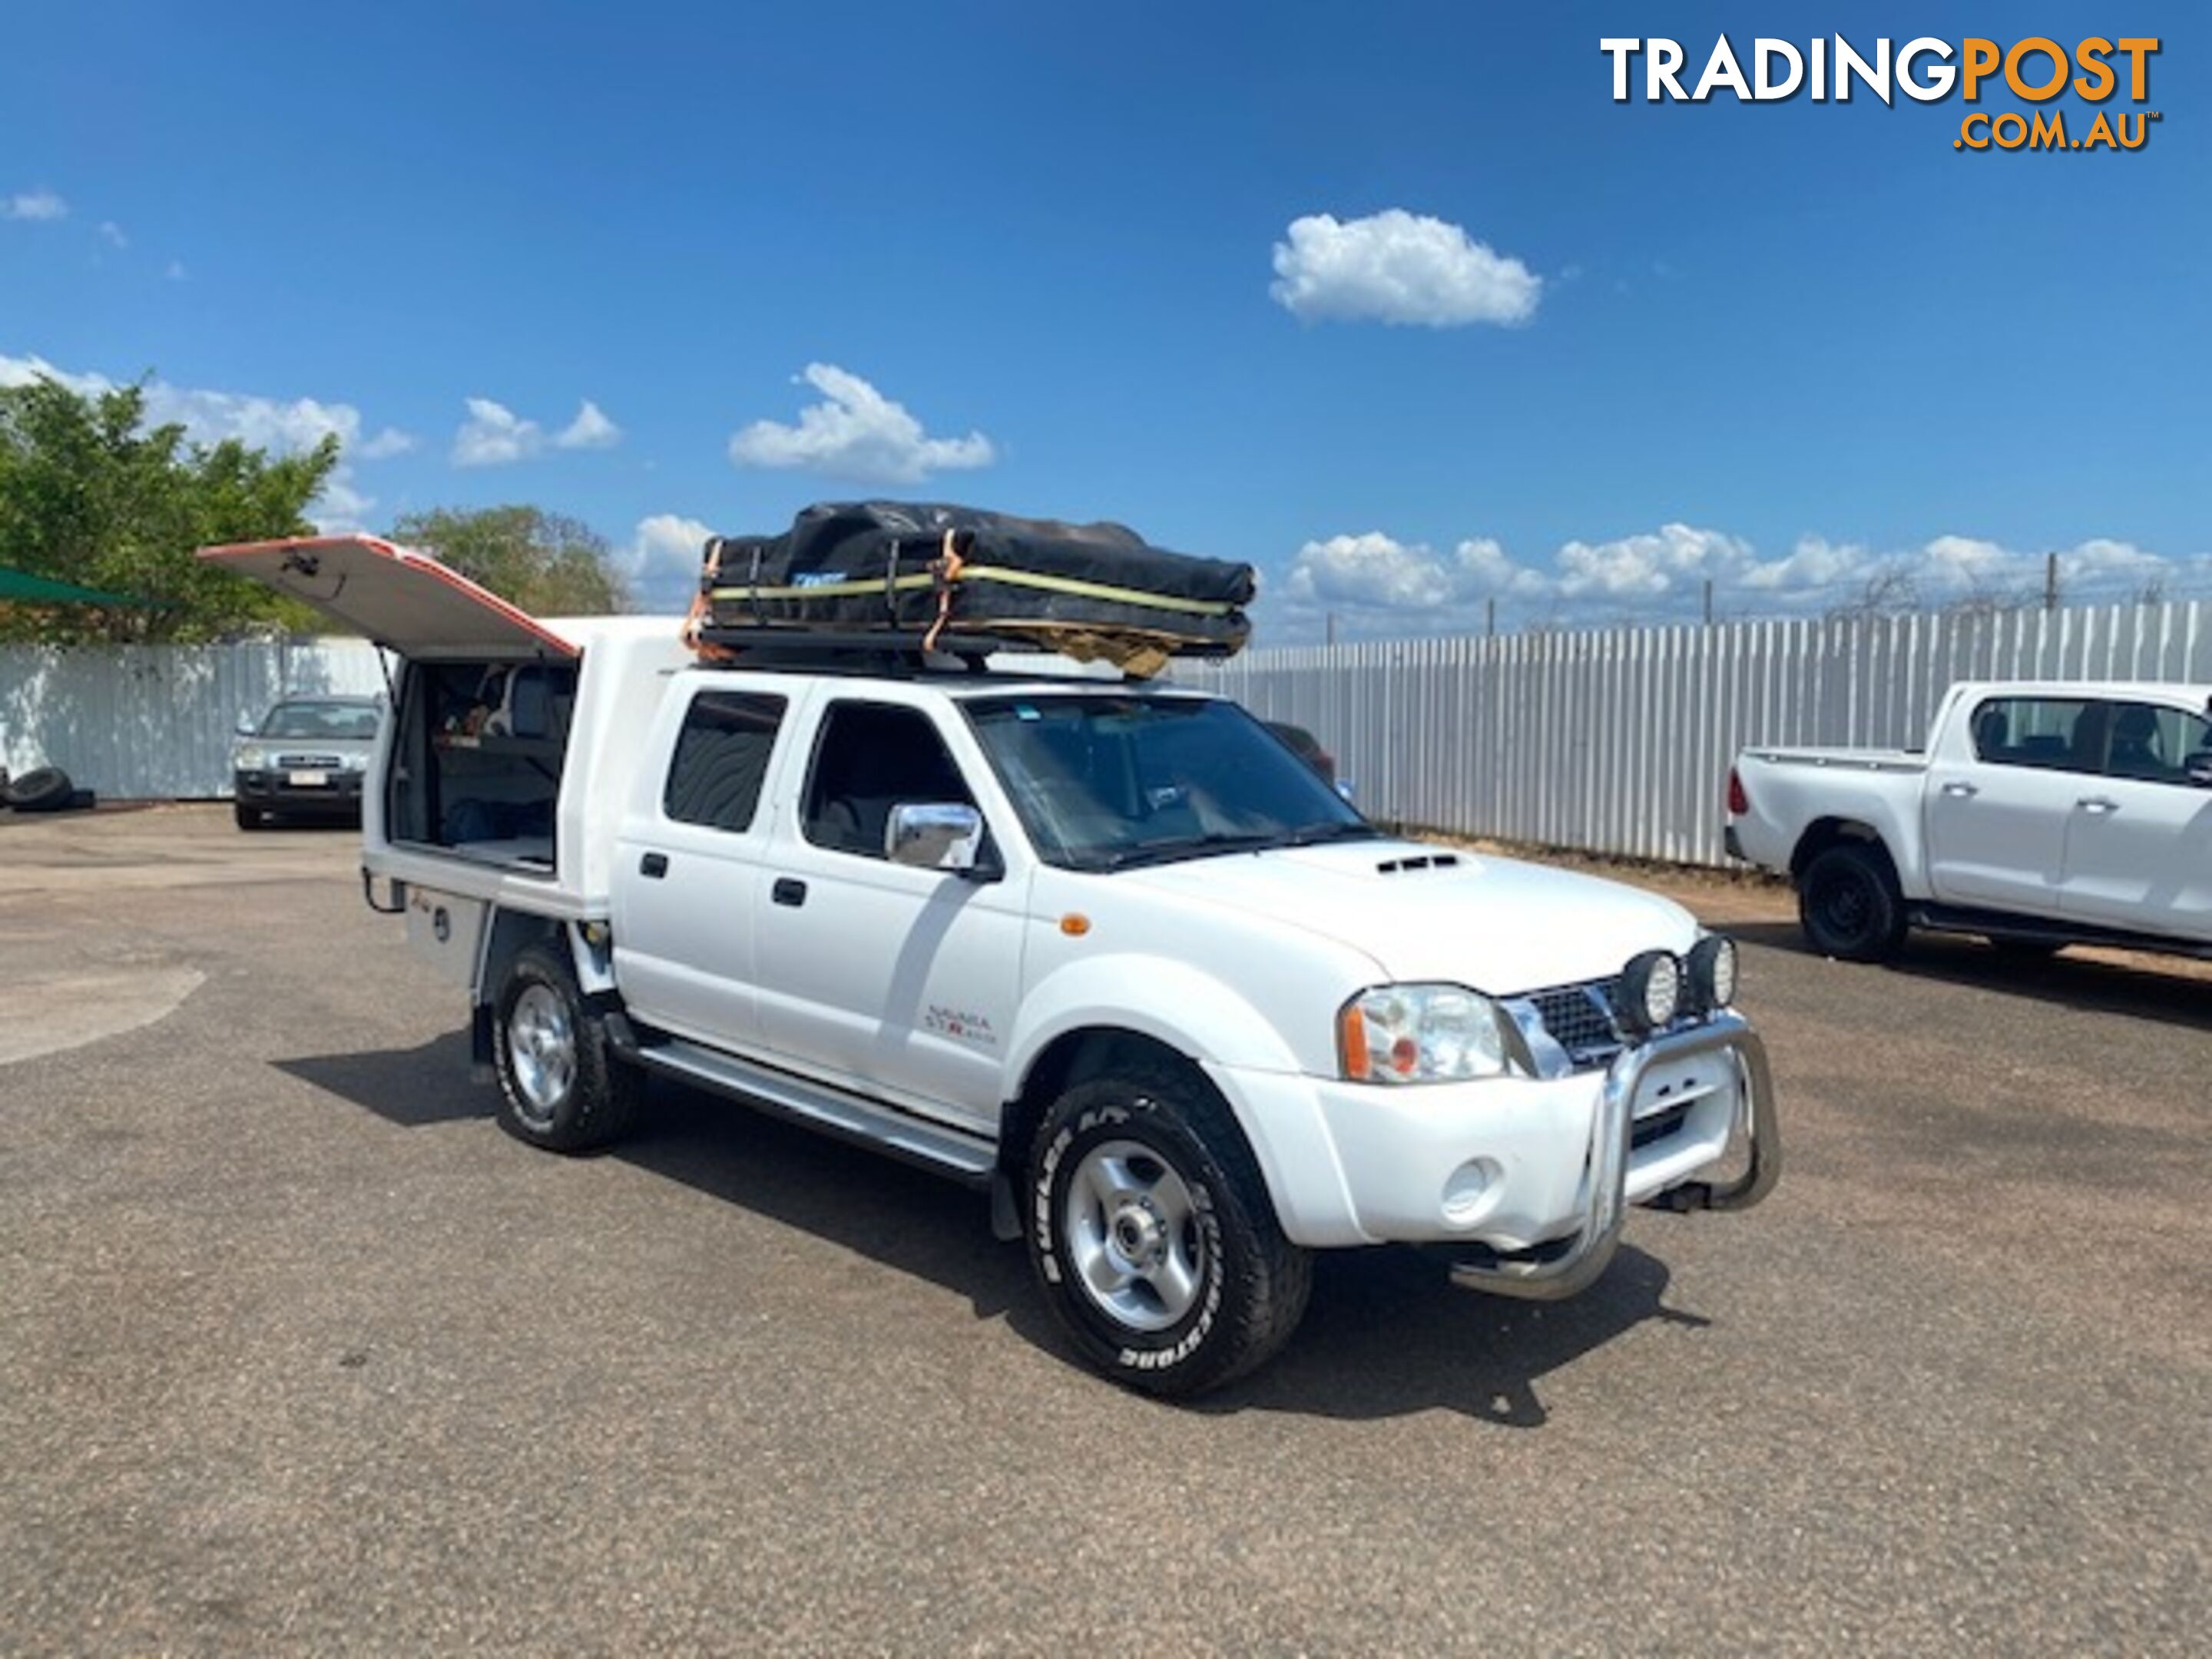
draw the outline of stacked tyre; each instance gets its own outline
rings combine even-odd
[[[8,780],[0,787],[0,797],[10,809],[22,812],[55,811],[70,806],[76,793],[70,777],[58,768],[41,767]]]

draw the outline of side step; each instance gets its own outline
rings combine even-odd
[[[1935,932],[1970,933],[2060,947],[2071,945],[2212,959],[2212,943],[2154,935],[2014,914],[1926,902],[1913,902],[1907,905],[1907,918],[1911,924]]]
[[[616,1045],[626,1058],[656,1072],[954,1178],[975,1188],[988,1187],[997,1167],[997,1149],[992,1141],[954,1127],[931,1122],[883,1103],[672,1036],[643,1044],[632,1030],[616,1029]]]

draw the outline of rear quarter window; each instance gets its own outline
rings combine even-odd
[[[750,829],[757,813],[769,763],[787,704],[783,697],[760,693],[705,690],[694,696],[678,737],[663,796],[664,812],[671,820],[740,833]]]

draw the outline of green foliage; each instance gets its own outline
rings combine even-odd
[[[258,584],[216,569],[192,556],[203,544],[308,533],[304,513],[340,459],[337,440],[329,436],[313,452],[276,457],[233,439],[209,447],[188,441],[180,425],[144,428],[145,395],[136,385],[88,396],[43,379],[0,391],[0,565],[151,602],[148,608],[0,607],[0,640],[90,641],[193,641],[249,630],[280,631],[322,626],[310,612]]]
[[[390,537],[397,543],[434,553],[450,567],[526,611],[543,616],[598,615],[624,610],[628,598],[623,581],[610,563],[610,548],[603,537],[576,520],[522,504],[477,509],[438,508],[407,515],[392,526]]]

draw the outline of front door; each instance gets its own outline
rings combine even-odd
[[[806,778],[771,850],[757,921],[759,1016],[764,1047],[798,1067],[971,1129],[996,1129],[1005,1053],[1018,1000],[1025,882],[1018,876],[994,881],[891,863],[884,850],[890,809],[898,805],[975,801],[930,712],[919,706],[871,698],[836,698],[825,706]]]
[[[2191,766],[2212,762],[2212,728],[2201,715],[2179,708],[2136,702],[2112,705],[2103,776],[2079,780],[2067,842],[2064,896],[2069,917],[2130,931],[2199,940],[2212,940],[2212,790],[2191,782]]]

